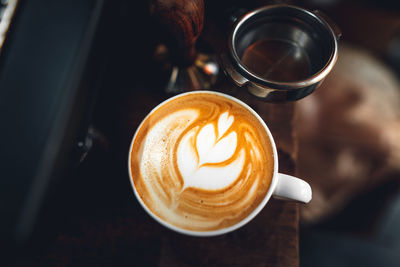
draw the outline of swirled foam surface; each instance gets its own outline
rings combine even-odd
[[[183,95],[160,106],[149,115],[142,124],[136,135],[131,148],[131,170],[132,178],[138,194],[148,208],[158,217],[171,224],[184,229],[196,231],[211,231],[231,226],[248,216],[259,204],[265,196],[271,183],[274,165],[273,154],[270,140],[263,126],[251,112],[236,102],[216,94],[199,93]]]

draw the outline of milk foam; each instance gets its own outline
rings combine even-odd
[[[202,231],[226,227],[235,223],[245,217],[258,205],[265,195],[272,179],[273,161],[271,146],[263,128],[248,110],[223,98],[213,96],[193,100],[189,94],[184,98],[168,103],[144,122],[134,141],[132,148],[132,176],[138,193],[145,204],[153,213],[171,224],[187,229]]]
[[[228,186],[237,179],[243,169],[245,158],[244,151],[241,150],[238,157],[233,162],[219,166],[215,163],[222,163],[228,160],[233,156],[237,146],[237,135],[235,131],[228,134],[224,135],[232,124],[234,120],[233,116],[229,116],[227,112],[220,115],[218,122],[218,132],[212,123],[207,124],[200,129],[195,128],[188,132],[182,139],[178,147],[177,154],[177,161],[180,172],[184,181],[184,188],[189,187],[194,187],[203,189],[214,190],[222,189]]]

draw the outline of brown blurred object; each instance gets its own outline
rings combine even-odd
[[[297,102],[297,117],[294,125],[297,132],[298,142],[297,175],[306,179],[311,185],[313,189],[313,199],[307,206],[302,206],[300,215],[303,223],[310,224],[318,223],[335,215],[339,212],[352,200],[358,196],[396,177],[400,177],[400,84],[393,72],[369,53],[357,47],[341,44],[338,61],[334,69],[321,86],[315,93],[304,99]]]
[[[194,0],[190,1],[182,0],[151,0],[149,2],[151,14],[165,32],[171,56],[175,63],[181,66],[187,66],[193,64],[197,54],[195,47],[195,44],[203,29],[204,17],[204,4],[203,0]]]

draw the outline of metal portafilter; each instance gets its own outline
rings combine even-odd
[[[296,6],[278,4],[267,6],[249,12],[236,21],[231,32],[227,48],[221,59],[224,71],[234,82],[237,86],[245,88],[253,95],[266,101],[275,102],[298,100],[312,93],[320,84],[332,69],[337,60],[338,48],[337,42],[341,35],[340,31],[336,25],[320,12],[316,11],[311,12]]]

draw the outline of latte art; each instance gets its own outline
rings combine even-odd
[[[244,150],[237,151],[238,145],[237,133],[234,131],[228,131],[234,120],[233,116],[229,116],[227,112],[221,114],[218,120],[217,129],[212,122],[199,129],[199,126],[193,128],[184,134],[178,146],[177,153],[177,165],[183,180],[184,188],[193,187],[203,189],[216,190],[225,188],[234,182],[243,170],[245,158]]]
[[[163,104],[150,114],[141,125],[133,141],[131,152],[131,174],[138,194],[146,206],[158,217],[171,224],[184,229],[198,231],[208,231],[228,227],[243,219],[255,209],[266,195],[273,175],[273,154],[270,141],[263,126],[250,111],[233,101],[218,95],[197,93],[185,95]]]

